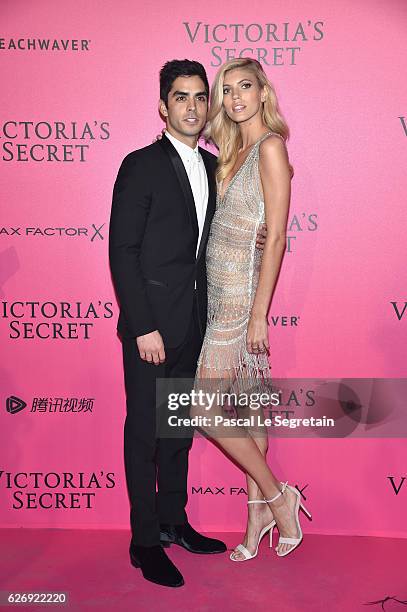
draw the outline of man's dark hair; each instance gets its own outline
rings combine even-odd
[[[173,83],[175,79],[181,76],[197,76],[201,78],[204,84],[207,96],[209,97],[209,85],[205,69],[201,63],[185,59],[186,60],[172,60],[165,63],[160,72],[160,99],[164,101],[167,107],[168,103],[168,95]]]

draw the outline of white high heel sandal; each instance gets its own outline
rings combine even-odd
[[[242,544],[237,545],[233,552],[231,553],[230,558],[233,561],[240,562],[248,560],[253,558],[257,556],[259,545],[263,537],[269,530],[272,535],[273,528],[277,522],[274,520],[263,528],[260,533],[255,552],[251,554],[246,547]],[[259,503],[263,504],[268,503],[264,500],[248,500],[247,504],[254,504]],[[242,559],[232,557],[236,552],[240,552],[245,557]],[[272,540],[270,534],[270,546],[272,546]]]
[[[311,520],[311,514],[305,507],[301,501],[300,493],[297,489],[289,485],[288,486],[288,482],[282,483],[283,485],[282,489],[276,496],[269,500],[264,500],[268,503],[271,503],[283,494],[286,488],[290,489],[290,490],[297,495],[294,510],[297,529],[299,533],[299,538],[279,537],[278,544],[288,544],[292,547],[286,551],[282,553],[277,552],[277,556],[283,557],[287,555],[297,548],[301,542],[303,538],[302,532],[298,517],[300,507]],[[270,548],[272,545],[272,534],[273,530],[271,530],[270,535]],[[277,521],[274,521],[275,526]]]

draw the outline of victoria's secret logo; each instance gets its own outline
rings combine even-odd
[[[223,62],[234,58],[251,57],[268,66],[295,65],[303,45],[321,41],[324,36],[323,28],[325,22],[308,20],[303,22],[265,23],[234,23],[230,24],[224,23],[213,24],[200,22],[182,22],[188,39],[193,44],[210,45],[211,65],[215,67],[220,66]]]
[[[95,302],[76,302],[28,301],[0,302],[0,318],[8,321],[10,331],[9,338],[14,339],[31,339],[35,338],[47,340],[67,339],[72,340],[82,339],[88,340],[96,319],[109,319],[113,316],[112,303],[99,301]]]
[[[390,482],[395,495],[397,496],[400,492],[401,489],[404,484],[406,477],[404,476],[399,479],[398,483],[396,483],[395,478],[394,476],[388,476],[387,478]]]
[[[307,232],[314,232],[318,230],[318,213],[313,213],[300,212],[295,214],[289,219],[287,227],[287,253],[293,252],[296,244],[296,240],[298,236]]]
[[[403,116],[399,116],[398,119],[399,117],[402,126],[404,135],[407,136],[407,125],[406,118]]]
[[[105,121],[72,121],[68,122],[58,121],[53,122],[43,121],[36,122],[8,120],[1,125],[0,139],[5,139],[2,144],[2,160],[6,162],[14,161],[21,162],[87,162],[91,143],[110,139],[109,122]]]
[[[402,320],[403,317],[407,309],[407,301],[404,301],[404,303],[400,302],[400,306],[397,301],[392,301],[390,302],[399,321]]]
[[[2,470],[0,474],[0,487],[12,491],[12,508],[17,510],[24,509],[93,509],[96,493],[103,489],[112,489],[116,485],[114,472],[74,472],[6,472]]]

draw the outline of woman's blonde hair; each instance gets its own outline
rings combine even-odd
[[[274,88],[268,79],[260,63],[250,58],[242,58],[228,61],[223,64],[216,75],[211,91],[211,98],[207,124],[203,135],[207,141],[211,140],[218,147],[219,151],[217,174],[217,181],[220,182],[229,175],[236,162],[239,149],[243,145],[238,125],[228,117],[223,105],[223,86],[225,74],[229,71],[240,68],[245,68],[253,72],[257,78],[260,88],[265,88],[266,98],[263,104],[262,115],[263,123],[272,131],[281,135],[285,142],[289,137],[289,128],[282,115]],[[293,174],[292,165],[289,171]]]

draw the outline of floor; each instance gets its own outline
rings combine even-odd
[[[300,547],[292,555],[279,559],[268,546],[266,537],[262,542],[257,558],[243,563],[232,563],[226,554],[210,556],[194,555],[177,546],[166,550],[184,576],[185,586],[172,590],[143,580],[140,570],[130,567],[127,551],[129,536],[125,531],[5,529],[0,531],[0,592],[4,603],[9,592],[68,592],[68,601],[62,608],[75,611],[88,610],[123,612],[127,611],[210,611],[214,610],[250,612],[272,610],[282,612],[382,610],[407,610],[407,539],[339,536],[306,535]],[[61,609],[61,605],[8,604],[18,610]],[[231,547],[239,542],[238,534],[214,534]]]

